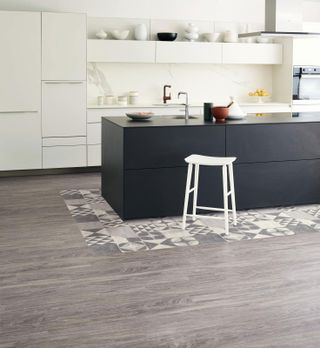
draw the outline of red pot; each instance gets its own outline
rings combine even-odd
[[[214,118],[215,118],[217,122],[225,121],[229,113],[229,108],[225,106],[217,106],[210,109],[212,110],[212,114]]]

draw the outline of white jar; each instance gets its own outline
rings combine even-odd
[[[147,29],[146,25],[142,23],[137,25],[134,30],[134,36],[136,40],[144,41],[147,40],[148,32],[147,34]]]
[[[233,43],[238,42],[238,36],[237,32],[229,30],[224,32],[224,42],[229,43]]]
[[[106,95],[105,98],[105,104],[108,105],[113,105],[115,102],[115,97],[112,95]]]
[[[118,96],[118,105],[127,105],[127,96]]]
[[[138,104],[139,94],[137,91],[130,91],[129,94],[129,104],[134,105]]]
[[[100,105],[104,105],[104,96],[98,96],[97,99],[97,104]]]

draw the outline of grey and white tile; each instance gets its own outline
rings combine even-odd
[[[61,194],[71,214],[77,223],[84,239],[88,246],[109,252],[133,252],[192,246],[221,242],[232,242],[294,235],[295,233],[320,232],[320,205],[314,205],[257,209],[237,212],[237,226],[232,225],[232,218],[230,224],[230,232],[227,236],[224,231],[224,219],[197,218],[194,222],[190,217],[187,221],[186,230],[182,230],[181,217],[172,217],[132,220],[124,222],[103,198],[99,189],[62,190]],[[211,213],[207,216],[224,217],[222,213]]]

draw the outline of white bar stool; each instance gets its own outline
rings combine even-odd
[[[233,224],[237,225],[236,207],[234,186],[233,163],[236,159],[236,157],[216,157],[197,155],[194,154],[184,159],[188,164],[188,168],[184,204],[182,226],[184,230],[186,227],[186,220],[187,216],[192,217],[193,222],[198,217],[218,219],[225,219],[225,233],[229,235],[229,229],[228,212],[232,210],[233,218]],[[199,179],[199,168],[201,165],[206,166],[221,166],[222,168],[223,190],[224,208],[216,208],[201,206],[197,205]],[[224,211],[224,218],[196,214],[197,209],[213,211]],[[189,200],[189,196],[193,191],[193,207],[192,214],[187,214]],[[195,165],[194,183],[194,187],[191,189],[191,181],[193,169]],[[228,210],[228,198],[231,194],[231,203],[232,209]],[[228,192],[228,173],[229,175],[229,186],[230,188]]]

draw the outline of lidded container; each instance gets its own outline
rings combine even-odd
[[[139,92],[137,91],[130,91],[128,95],[129,97],[129,104],[134,105],[138,104],[139,94]]]

